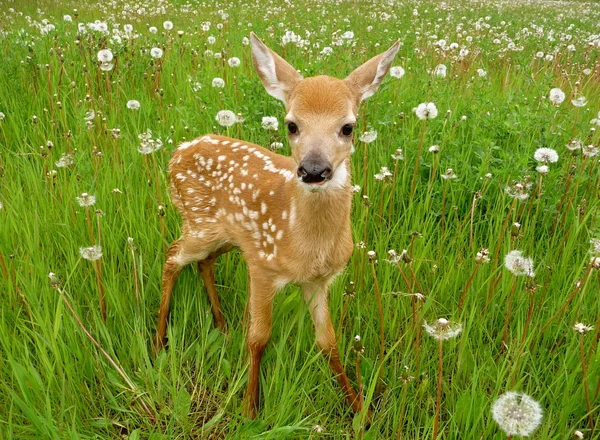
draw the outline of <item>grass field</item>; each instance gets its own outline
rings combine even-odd
[[[302,1],[188,2],[23,2],[0,1],[0,438],[321,438],[433,438],[439,370],[442,376],[439,439],[500,439],[508,437],[492,418],[492,404],[506,391],[524,392],[540,403],[544,416],[532,439],[600,438],[600,300],[600,184],[600,9],[596,3],[543,1],[421,2]],[[346,371],[356,388],[359,374],[364,400],[373,411],[369,427],[365,413],[352,414],[315,343],[313,325],[299,289],[290,285],[275,300],[273,334],[262,361],[261,410],[256,420],[243,419],[241,411],[248,373],[244,315],[248,283],[245,261],[236,251],[220,258],[215,276],[228,329],[227,336],[214,329],[208,301],[195,267],[183,271],[172,301],[168,349],[155,358],[150,347],[156,324],[164,250],[180,234],[180,219],[167,194],[167,164],[178,143],[209,133],[225,134],[268,147],[281,141],[281,154],[289,154],[283,105],[266,93],[251,64],[250,47],[243,42],[252,30],[306,76],[325,74],[342,77],[398,39],[403,43],[393,65],[400,67],[362,107],[352,158],[353,183],[357,185],[352,215],[355,250],[347,268],[330,289],[330,307]],[[437,323],[440,317],[462,326],[462,333],[441,343],[429,336],[423,325]],[[533,261],[533,270],[516,277],[504,266],[505,256],[516,249]],[[231,110],[244,119],[227,129],[214,119],[219,110]],[[412,110],[424,102],[434,102],[438,116],[422,122]],[[102,256],[94,262],[83,259],[79,249],[101,244]],[[280,123],[277,131],[262,128],[264,116],[275,116]],[[103,321],[98,299],[101,288],[106,296],[107,320]],[[378,316],[376,288],[383,298],[383,321]],[[356,334],[365,346],[361,354],[352,349]],[[380,326],[383,322],[385,356],[380,356]],[[438,369],[439,343],[443,345],[443,369]],[[222,88],[212,86],[216,77],[225,81]]]

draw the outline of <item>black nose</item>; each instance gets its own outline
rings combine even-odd
[[[301,161],[297,170],[298,175],[304,183],[319,183],[331,178],[332,174],[332,167],[329,161],[316,157],[307,157]]]

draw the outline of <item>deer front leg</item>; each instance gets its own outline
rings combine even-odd
[[[243,415],[254,420],[258,411],[259,401],[259,387],[260,365],[262,355],[271,335],[272,329],[272,306],[274,295],[276,290],[271,281],[273,277],[258,270],[250,270],[249,314],[250,318],[249,327],[247,335],[247,348],[249,353],[250,361],[247,392],[245,398]]]
[[[354,412],[360,412],[362,408],[361,402],[353,388],[345,372],[341,362],[337,345],[335,333],[331,321],[328,305],[328,290],[329,280],[324,280],[320,282],[313,282],[302,285],[304,299],[308,304],[313,322],[314,322],[316,334],[316,343],[326,357],[333,372],[346,397],[347,402]]]

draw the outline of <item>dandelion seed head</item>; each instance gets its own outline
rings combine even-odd
[[[164,21],[163,26],[164,29],[168,31],[173,29],[173,22],[171,21]]]
[[[444,318],[440,318],[434,322],[430,325],[425,320],[423,326],[427,333],[435,339],[440,340],[445,340],[450,339],[456,336],[461,333],[462,329],[462,325],[459,323],[451,322]]]
[[[431,153],[436,154],[440,151],[440,149],[439,145],[433,145],[427,150]]]
[[[368,143],[366,144],[371,143],[377,139],[377,132],[374,130],[369,130],[371,131],[367,131],[360,135],[359,139],[361,142]]]
[[[128,109],[137,110],[139,109],[141,105],[139,101],[135,100],[129,100],[126,105]]]
[[[399,79],[403,77],[405,74],[405,70],[400,66],[394,66],[390,68],[389,73],[391,77]]]
[[[545,175],[549,173],[549,167],[546,165],[539,165],[536,167],[536,171],[540,174]]]
[[[594,157],[598,155],[599,151],[599,150],[595,145],[591,144],[589,145],[582,146],[582,154],[587,157]]]
[[[97,245],[89,247],[81,247],[79,250],[81,257],[89,261],[94,261],[99,260],[102,256],[102,250],[101,246]]]
[[[489,263],[490,260],[489,255],[489,250],[485,248],[483,248],[478,252],[477,253],[475,258],[475,262],[478,264],[482,264]]]
[[[439,64],[434,68],[433,73],[436,77],[443,78],[445,78],[447,75],[447,69],[446,65],[442,64]]]
[[[588,102],[586,97],[582,95],[581,95],[576,98],[572,100],[571,101],[572,105],[576,107],[583,107],[587,105],[587,101]]]
[[[233,125],[237,122],[237,117],[235,113],[233,111],[229,110],[222,110],[218,112],[216,116],[216,120],[219,124],[220,125],[225,127],[229,127]]]
[[[448,168],[445,173],[441,174],[442,179],[447,180],[451,180],[457,178],[456,174],[454,173],[453,169],[449,168]]]
[[[527,437],[540,425],[543,415],[541,405],[529,396],[523,393],[511,392],[507,392],[498,398],[494,403],[492,407],[492,416],[501,429],[506,435],[511,436],[517,435]]]
[[[64,153],[60,158],[59,160],[55,162],[55,166],[58,168],[65,168],[75,164],[74,163],[74,162],[72,154],[66,153]]]
[[[422,103],[417,106],[414,110],[415,114],[420,120],[424,120],[433,119],[438,116],[438,110],[434,103],[430,102],[425,102],[427,103]]]
[[[593,239],[590,239],[591,248],[590,252],[594,255],[596,256],[600,256],[600,239],[595,238],[591,238]]]
[[[576,430],[573,435],[577,438],[579,439],[583,439],[584,438],[584,434],[581,431],[577,430]]]
[[[262,128],[268,130],[277,131],[279,123],[277,118],[276,117],[268,116],[264,116],[266,117],[262,117]]]
[[[403,152],[402,148],[397,148],[395,152],[391,155],[392,159],[397,160],[404,160]]]
[[[553,105],[558,106],[565,100],[566,96],[564,92],[559,88],[554,88],[550,90],[549,95],[549,99]]]
[[[228,59],[228,65],[233,68],[238,67],[240,66],[241,62],[239,58],[235,57],[232,57]]]
[[[545,148],[540,148],[535,151],[534,155],[534,159],[539,162],[546,163],[556,163],[559,158],[558,153],[554,149],[543,147]]]
[[[581,334],[585,334],[588,332],[592,331],[594,327],[586,325],[580,322],[578,322],[573,326],[573,330],[578,333]]]
[[[221,78],[217,77],[212,80],[212,87],[217,88],[224,88],[225,86],[225,81]]]
[[[568,150],[573,151],[580,149],[583,147],[583,142],[580,140],[576,138],[570,140],[566,147]]]
[[[524,257],[520,250],[511,250],[505,257],[504,263],[506,268],[512,273],[516,276],[520,276],[525,275],[533,278],[535,275],[534,268],[534,264],[532,259]]]
[[[109,63],[113,58],[113,54],[110,49],[103,49],[98,52],[97,56],[98,60],[102,63]]]
[[[163,55],[163,51],[162,49],[157,47],[153,47],[150,51],[150,54],[153,58],[158,59],[162,57]]]
[[[95,195],[91,195],[87,193],[83,193],[78,197],[75,198],[81,207],[88,207],[93,206],[96,202],[96,197]]]

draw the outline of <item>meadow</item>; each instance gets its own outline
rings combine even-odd
[[[595,2],[493,0],[430,2],[404,1],[155,1],[0,1],[0,438],[265,438],[306,438],[423,439],[470,439],[514,438],[493,419],[492,407],[505,392],[523,392],[537,402],[543,413],[531,439],[600,438],[600,154],[600,9]],[[247,37],[253,32],[306,76],[325,74],[342,77],[398,40],[403,44],[381,89],[362,106],[352,155],[354,254],[330,290],[330,308],[346,373],[372,413],[352,414],[314,341],[313,325],[299,289],[289,285],[275,299],[272,337],[262,361],[261,408],[256,421],[243,418],[241,411],[249,367],[245,343],[248,276],[240,252],[229,253],[217,262],[216,280],[228,333],[214,329],[209,302],[195,267],[185,268],[175,289],[168,332],[169,348],[154,358],[151,343],[156,327],[165,250],[180,233],[180,217],[169,200],[167,165],[178,144],[208,133],[229,135],[289,154],[283,104],[266,94],[252,66]],[[236,113],[236,123],[226,128],[215,118],[222,109]],[[277,117],[278,129],[265,122],[264,117]],[[106,320],[98,301],[105,296]]]

